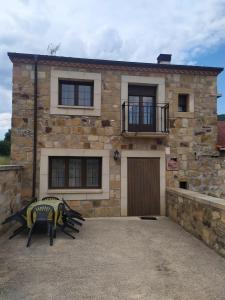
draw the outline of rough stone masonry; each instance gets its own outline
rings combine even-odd
[[[142,68],[115,68],[108,66],[56,62],[52,61],[39,62],[38,69],[38,121],[37,126],[38,130],[37,147],[37,194],[39,190],[40,148],[104,149],[110,150],[110,195],[108,200],[88,200],[82,201],[76,200],[69,202],[72,206],[79,210],[87,216],[120,216],[121,188],[121,169],[120,162],[113,160],[113,151],[127,149],[132,150],[164,150],[170,147],[170,154],[177,156],[179,166],[177,171],[166,171],[166,185],[172,187],[178,187],[180,181],[187,181],[190,189],[212,195],[225,198],[225,175],[224,160],[213,156],[218,156],[215,146],[217,137],[217,122],[216,103],[217,87],[215,74],[208,72],[169,70],[161,71]],[[170,130],[167,138],[126,138],[121,135],[121,77],[123,75],[161,77],[165,79],[165,99],[170,104],[169,113]],[[30,60],[24,60],[16,59],[13,64],[13,98],[12,121],[12,140],[11,159],[12,163],[24,166],[23,172],[22,193],[23,198],[31,198],[32,162],[33,132],[34,66]],[[56,115],[50,114],[50,83],[51,73],[53,69],[68,71],[91,72],[101,73],[101,116],[95,117]],[[194,95],[194,112],[180,113],[177,109],[177,100],[179,92]]]

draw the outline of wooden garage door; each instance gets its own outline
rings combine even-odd
[[[159,169],[160,163],[160,158],[128,158],[128,215],[131,216],[157,215],[160,215],[160,173]]]

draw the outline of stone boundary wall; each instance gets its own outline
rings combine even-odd
[[[3,222],[5,218],[14,212],[16,212],[22,205],[21,197],[22,177],[22,167],[20,166],[8,165],[4,165],[0,166],[0,235],[4,232],[9,228],[9,224],[2,225],[1,223]]]
[[[213,197],[188,190],[177,188],[167,188],[166,197],[166,212],[167,216],[180,225],[186,230],[204,242],[210,247],[217,251],[221,255],[225,258],[225,199]]]
[[[196,159],[189,163],[188,166],[189,172],[187,180],[189,185],[189,189],[191,190],[211,196],[225,199],[225,157],[197,156]]]

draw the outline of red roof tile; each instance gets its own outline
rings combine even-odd
[[[225,149],[225,121],[218,121],[218,141],[217,143],[219,147],[224,147]]]

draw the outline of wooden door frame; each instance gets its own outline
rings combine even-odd
[[[165,214],[165,192],[166,188],[165,179],[165,151],[152,150],[146,151],[126,150],[122,150],[121,153],[121,216],[127,216],[127,209],[128,201],[127,197],[128,193],[127,184],[127,158],[133,158],[131,157],[138,158],[138,157],[145,158],[159,158],[160,160],[160,215],[164,216]]]

